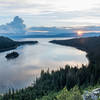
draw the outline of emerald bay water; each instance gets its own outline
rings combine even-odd
[[[86,52],[84,52],[75,48],[71,47],[58,45],[49,43],[48,41],[56,39],[60,39],[58,38],[24,38],[22,39],[16,39],[19,40],[35,40],[39,41],[39,43],[34,45],[27,45],[21,46],[14,50],[9,51],[1,53],[0,54],[0,93],[6,92],[9,88],[19,89],[22,88],[26,87],[32,84],[34,80],[38,77],[42,69],[46,70],[45,71],[49,68],[49,70],[58,70],[63,67],[64,68],[66,64],[73,66],[73,67],[76,66],[80,68],[82,64],[88,65],[88,61],[86,57]],[[8,60],[5,58],[6,54],[11,52],[12,51],[16,51],[20,54],[18,58],[12,60]]]

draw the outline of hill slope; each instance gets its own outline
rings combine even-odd
[[[87,52],[87,56],[91,62],[100,64],[100,51],[99,53],[100,49],[100,37],[90,37],[86,38],[79,38],[67,40],[54,40],[49,42],[62,45],[75,47],[79,49]]]
[[[22,42],[15,41],[6,37],[1,36],[0,39],[0,52],[1,52],[13,49],[17,48],[19,45],[28,44],[34,44],[38,42],[36,41],[20,41]]]

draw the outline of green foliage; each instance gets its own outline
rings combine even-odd
[[[45,96],[44,98],[46,99],[47,98],[46,96],[53,91],[55,91],[56,92],[62,90],[66,85],[66,89],[67,87],[68,91],[72,91],[70,90],[76,85],[78,85],[79,88],[83,87],[82,88],[89,86],[90,84],[91,86],[97,83],[99,84],[99,73],[97,73],[98,66],[95,64],[91,64],[91,66],[87,67],[86,68],[83,64],[83,67],[79,69],[77,67],[71,68],[71,67],[67,65],[65,68],[61,68],[60,70],[54,72],[53,70],[50,74],[49,69],[47,72],[41,71],[41,75],[38,79],[37,77],[35,84],[32,84],[34,85],[25,89],[22,89],[18,91],[15,91],[12,95],[12,91],[10,92],[9,92],[3,96],[4,99],[2,100],[8,100],[14,98],[16,100],[35,100],[37,97],[37,99],[42,97]],[[76,95],[71,95],[71,97],[70,96],[69,94],[70,99],[72,97],[75,98],[79,99],[78,98],[78,94]],[[73,92],[74,94],[74,89],[72,90]],[[77,89],[76,87],[75,89]]]
[[[78,86],[76,86],[69,91],[65,88],[60,92],[59,93],[57,96],[57,99],[55,100],[83,100],[79,89]]]
[[[98,84],[91,86],[93,85],[89,85],[89,86],[84,88],[82,87],[80,88],[82,95],[84,93],[84,89],[86,91],[92,92],[91,91],[97,88],[100,88],[100,83],[96,83]]]
[[[57,92],[52,92],[47,95],[42,97],[43,98],[37,99],[35,100],[56,100]]]
[[[83,100],[82,97],[82,96],[78,87],[79,86],[74,86],[76,87],[72,88],[69,92],[66,88],[66,87],[60,91],[58,92],[53,92],[46,96],[44,96],[40,99],[35,99],[38,100]]]
[[[77,46],[75,47],[82,49],[80,50],[84,50],[88,52],[88,56],[90,61],[89,65],[87,66],[82,65],[82,67],[78,69],[77,66],[73,68],[67,65],[65,68],[61,68],[60,70],[49,72],[49,69],[47,72],[41,71],[41,75],[36,81],[33,85],[33,86],[25,88],[26,89],[21,89],[18,91],[11,92],[13,91],[11,90],[7,93],[4,95],[2,100],[37,100],[41,99],[43,96],[43,99],[42,100],[82,100],[81,93],[82,92],[81,88],[83,89],[89,86],[93,86],[98,83],[99,85],[100,83],[100,48],[100,37],[98,38],[92,38],[92,40],[89,38],[83,39],[73,40],[66,43],[67,42],[63,41],[62,44],[65,43],[64,45],[68,45]],[[94,44],[90,44],[94,42],[92,41],[96,42],[96,48]],[[81,92],[79,91],[80,89],[81,91]],[[66,88],[64,88],[65,86]],[[79,86],[79,90],[78,88]],[[67,88],[67,90],[65,89]]]

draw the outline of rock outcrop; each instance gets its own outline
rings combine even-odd
[[[98,88],[93,90],[92,91],[92,92],[85,91],[83,95],[83,100],[99,100],[100,98],[100,88]]]

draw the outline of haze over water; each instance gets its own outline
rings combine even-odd
[[[1,53],[0,54],[0,91],[1,93],[6,91],[10,88],[14,88],[17,89],[26,87],[32,84],[33,80],[39,75],[42,69],[47,70],[49,67],[49,70],[56,70],[62,67],[66,67],[64,66],[68,64],[68,65],[81,67],[82,64],[88,65],[88,61],[86,57],[86,52],[84,52],[80,50],[76,49],[72,47],[58,45],[49,43],[48,41],[55,39],[46,38],[38,39],[39,38],[34,39],[30,38],[32,39],[27,38],[29,39],[20,39],[23,40],[35,40],[39,41],[39,43],[35,45],[27,45],[21,46],[14,50],[11,51],[16,51],[20,54],[18,58],[11,60],[7,61],[7,59],[5,57],[7,53],[12,52],[10,51],[5,52]]]

